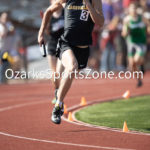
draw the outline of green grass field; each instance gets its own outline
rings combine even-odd
[[[140,97],[131,98],[128,100],[122,100],[110,102],[103,103],[97,104],[84,108],[75,114],[75,115],[77,119],[82,121],[88,123],[101,126],[105,126],[115,128],[122,128],[123,126],[124,121],[126,121],[128,126],[129,130],[134,130],[139,131],[146,132],[150,133],[150,96],[144,96]]]

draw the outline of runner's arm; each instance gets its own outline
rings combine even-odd
[[[101,0],[92,0],[92,5],[89,0],[84,0],[87,7],[90,13],[91,17],[93,21],[93,22],[101,27],[104,25],[104,18],[102,8],[102,4]]]
[[[150,34],[150,24],[149,20],[144,17],[142,19],[144,23],[146,26],[146,31],[149,36]]]
[[[56,0],[53,4],[48,7],[44,14],[41,25],[38,36],[38,42],[40,45],[41,46],[44,41],[44,32],[46,28],[53,13],[54,12],[62,8],[63,7],[63,3],[65,3],[65,0]]]
[[[123,21],[122,34],[123,37],[127,37],[129,33],[128,24],[129,20],[127,16]]]

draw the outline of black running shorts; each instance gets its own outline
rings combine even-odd
[[[56,49],[58,41],[58,38],[56,38],[52,36],[50,36],[48,40],[48,54],[52,56],[56,56]]]
[[[81,48],[74,46],[72,46],[67,42],[60,38],[58,41],[56,52],[56,56],[60,58],[58,59],[61,59],[63,52],[67,50],[72,50],[75,56],[78,63],[78,69],[81,69],[86,68],[89,56],[89,47],[85,48]]]

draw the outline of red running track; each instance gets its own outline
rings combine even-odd
[[[1,85],[0,88],[0,150],[90,150],[99,149],[104,150],[108,149],[113,150],[134,149],[141,150],[150,150],[150,135],[145,135],[128,133],[116,132],[115,131],[99,129],[76,125],[68,122],[62,121],[62,125],[54,125],[50,120],[52,106],[50,101],[53,96],[52,86],[47,80],[42,82],[12,85]],[[144,80],[144,86],[140,88],[136,88],[136,81],[134,80],[78,80],[74,81],[73,85],[67,96],[65,100],[66,105],[69,107],[80,103],[81,96],[85,96],[88,101],[101,100],[99,101],[120,97],[126,90],[130,90],[132,96],[139,95],[150,94],[150,73],[146,73]]]

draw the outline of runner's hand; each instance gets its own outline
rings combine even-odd
[[[41,47],[44,42],[44,35],[39,32],[38,38],[38,42]]]

